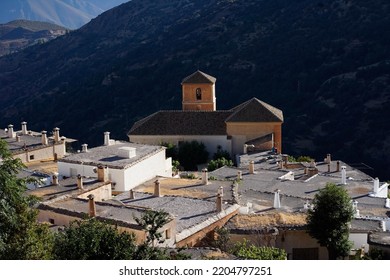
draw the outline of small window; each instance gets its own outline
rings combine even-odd
[[[202,93],[201,88],[197,88],[196,91],[196,100],[201,100],[202,98]]]
[[[50,224],[55,224],[55,220],[50,218],[49,221]]]
[[[170,239],[171,237],[171,229],[166,229],[165,232],[165,239]]]
[[[29,158],[30,160],[34,160],[35,156],[34,158],[34,155],[30,155]]]

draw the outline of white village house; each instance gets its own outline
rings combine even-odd
[[[82,144],[82,151],[78,153],[70,155],[58,161],[58,171],[61,176],[71,177],[79,175],[87,177],[97,177],[97,167],[102,165],[105,169],[109,179],[112,183],[114,192],[120,192],[127,191],[157,176],[166,177],[172,177],[172,158],[166,159],[165,147],[140,144],[111,140],[109,137],[109,132],[105,132],[104,145],[90,149],[88,149],[87,144]]]

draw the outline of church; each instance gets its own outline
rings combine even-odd
[[[157,145],[164,143],[171,143],[179,146],[181,142],[195,140],[204,144],[211,156],[216,152],[218,146],[229,152],[232,157],[247,151],[262,151],[274,149],[280,154],[282,150],[282,134],[283,112],[276,108],[256,98],[251,99],[229,110],[216,110],[216,93],[215,88],[216,78],[200,71],[196,71],[182,80],[182,110],[169,110],[159,111],[144,118],[134,123],[128,134],[129,142]]]

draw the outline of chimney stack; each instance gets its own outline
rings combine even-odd
[[[135,195],[133,190],[132,188],[129,192],[129,198],[131,199],[135,199]]]
[[[20,142],[20,136],[18,135],[16,135],[16,142]]]
[[[346,179],[346,166],[341,166],[341,184],[345,185],[347,184]]]
[[[42,145],[48,145],[47,131],[41,131],[41,141]]]
[[[327,156],[325,162],[329,164],[331,163],[331,154],[327,154]]]
[[[207,168],[203,168],[205,169],[202,169],[202,183],[203,185],[207,185],[208,183],[208,172]]]
[[[161,195],[160,190],[161,192],[160,185],[160,181],[158,180],[155,181],[154,192],[154,196],[156,197],[160,197]]]
[[[379,183],[379,178],[376,178],[374,179],[373,190],[375,196],[377,194],[379,190],[379,186],[380,182]]]
[[[217,195],[216,202],[216,211],[219,212],[217,213],[222,212],[223,208],[223,201],[222,196],[219,192]]]
[[[88,152],[88,144],[84,144],[80,145],[82,146],[82,152],[84,153]]]
[[[56,144],[60,142],[60,135],[59,130],[61,130],[57,127],[53,129],[54,139],[54,140]]]
[[[223,198],[223,186],[220,186],[218,190],[218,194],[220,194]]]
[[[22,134],[24,135],[28,134],[27,127],[27,122],[21,122]]]
[[[284,163],[284,167],[287,168],[288,164],[288,155],[284,154],[283,156],[282,154],[282,160]]]
[[[255,172],[254,173],[255,167],[255,165],[253,159],[251,162],[250,160],[249,167],[249,172],[250,174],[254,174]]]
[[[77,185],[78,189],[81,189],[79,190],[83,189],[83,179],[81,175],[79,173],[77,176]]]
[[[107,166],[104,166],[100,164],[97,167],[97,169],[98,181],[103,182],[107,182],[109,180],[108,177],[108,170]]]
[[[237,178],[237,180],[242,180],[242,171],[238,171]]]
[[[357,207],[358,201],[354,200],[356,201],[353,201],[353,203],[354,217],[356,218],[360,217],[360,212]]]
[[[91,217],[91,218],[96,216],[96,208],[94,196],[95,195],[92,194],[88,195],[89,203],[89,217]]]
[[[276,191],[275,189],[274,196],[274,201],[273,206],[276,210],[277,209],[281,208],[280,197],[280,191],[278,188]]]
[[[9,125],[8,126],[8,138],[14,138],[14,134],[13,125],[11,124]]]
[[[390,208],[390,198],[386,198],[385,204],[385,208]]]
[[[59,179],[58,177],[59,173],[55,172],[54,174],[53,172],[52,179],[52,184],[55,185],[59,185]]]
[[[337,172],[341,171],[340,170],[340,161],[337,161],[336,173]]]
[[[327,165],[328,169],[328,173],[330,173],[331,169],[331,164],[329,162]]]
[[[104,146],[109,146],[110,144],[110,132],[104,132]]]

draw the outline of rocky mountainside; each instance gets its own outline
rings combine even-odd
[[[45,43],[57,37],[65,34],[68,30],[65,28],[54,24],[42,22],[22,20],[17,20],[4,24],[0,24],[0,56],[6,55],[15,52],[32,45]]]
[[[365,163],[376,168],[372,174],[390,177],[390,158],[386,156],[389,146],[390,61],[390,3],[386,0],[272,0],[197,0],[134,0],[106,12],[80,29],[41,46],[34,46],[20,53],[0,58],[0,104],[3,114],[0,125],[26,120],[37,129],[60,126],[65,135],[79,138],[90,145],[101,144],[103,131],[111,131],[114,138],[126,139],[126,133],[135,121],[160,109],[181,109],[181,79],[199,69],[217,78],[217,108],[222,109],[230,108],[254,96],[283,110],[285,117],[283,136],[284,151],[293,155],[309,154],[320,160],[328,153],[351,163]]]
[[[77,29],[105,11],[130,0],[76,0],[78,1],[70,0],[2,0],[0,3],[0,23],[4,23],[15,20],[22,19],[28,20],[49,22],[64,26],[70,29]]]

